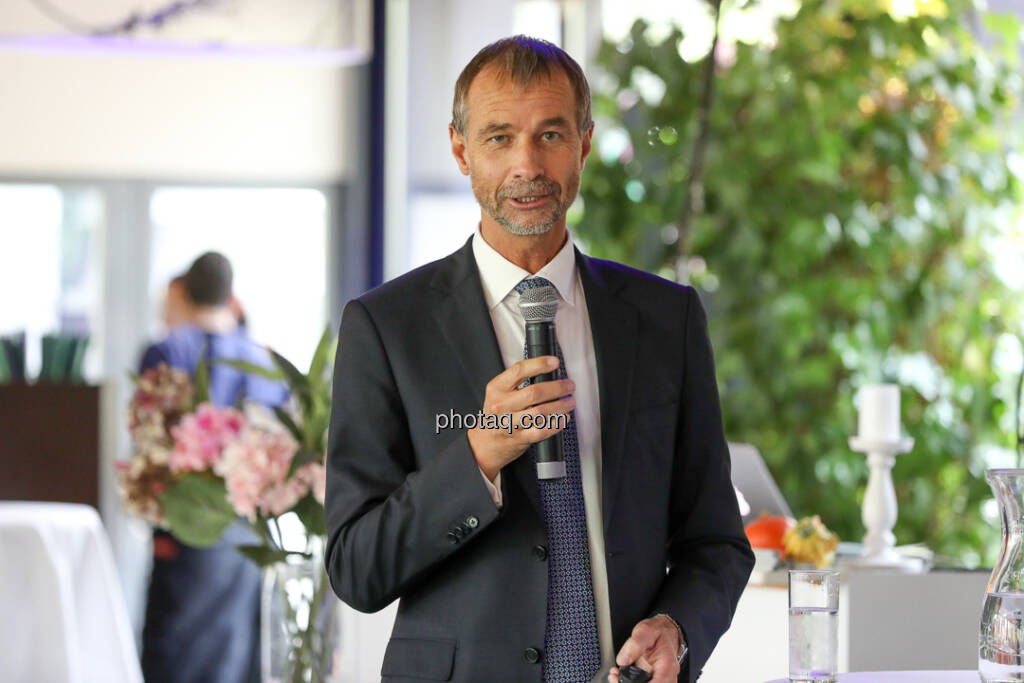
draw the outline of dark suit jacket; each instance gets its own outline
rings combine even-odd
[[[347,303],[341,322],[327,460],[326,520],[329,538],[326,565],[335,592],[350,606],[370,613],[402,598],[382,669],[383,680],[538,681],[545,626],[547,573],[542,547],[546,541],[534,470],[527,457],[506,466],[501,479],[504,506],[499,511],[487,491],[463,430],[434,432],[437,413],[475,413],[482,408],[486,384],[504,368],[469,241],[460,251],[387,283]],[[637,622],[660,611],[671,615],[684,631],[690,652],[680,680],[694,681],[722,633],[726,630],[753,563],[734,494],[704,313],[694,290],[620,265],[576,255],[589,312],[598,367],[602,455],[602,505],[614,648],[620,648]]]

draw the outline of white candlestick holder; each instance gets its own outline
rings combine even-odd
[[[866,454],[870,472],[869,479],[862,506],[862,519],[867,531],[863,539],[864,550],[861,557],[852,559],[844,563],[849,566],[864,568],[888,569],[907,572],[918,572],[923,570],[923,564],[919,559],[901,556],[895,549],[895,537],[892,531],[898,517],[898,505],[892,477],[892,470],[896,455],[910,451],[913,446],[913,438],[879,439],[862,438],[858,436],[850,438],[849,443],[852,450]]]

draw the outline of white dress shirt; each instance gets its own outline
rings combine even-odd
[[[597,622],[603,671],[614,664],[602,515],[600,411],[596,359],[586,300],[576,265],[571,234],[557,255],[534,275],[509,261],[485,241],[478,227],[472,242],[474,257],[480,274],[483,291],[506,369],[524,358],[525,323],[518,306],[519,297],[514,288],[522,279],[534,276],[547,278],[557,290],[560,298],[555,321],[557,337],[563,353],[568,376],[575,384],[575,415]],[[501,506],[501,475],[500,471],[493,483],[483,478],[497,505]]]

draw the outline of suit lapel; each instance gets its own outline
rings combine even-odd
[[[434,310],[433,314],[445,339],[451,347],[473,392],[479,406],[483,405],[486,384],[503,370],[504,366],[490,316],[486,305],[471,249],[471,242],[450,257],[434,278],[435,285],[448,290],[449,294]]]
[[[486,384],[505,369],[489,312],[484,298],[479,276],[472,250],[472,237],[464,247],[447,259],[433,280],[433,285],[450,293],[433,312],[442,334],[458,360],[463,373],[473,392],[478,406],[483,406]],[[543,514],[534,468],[527,453],[505,468],[513,472],[538,512]]]
[[[622,286],[606,277],[613,266],[586,257],[577,250],[576,259],[586,299],[595,351],[598,377],[601,424],[602,506],[604,529],[609,528],[624,456],[623,448],[636,356],[638,329],[637,310],[614,294]]]

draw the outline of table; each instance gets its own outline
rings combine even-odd
[[[896,671],[894,672],[868,672],[839,674],[837,683],[979,683],[980,679],[977,671]],[[788,679],[778,679],[767,683],[789,683]]]
[[[840,670],[859,669],[907,670],[920,669],[968,670],[977,665],[977,638],[981,609],[989,575],[988,571],[954,572],[936,570],[922,576],[865,571],[846,572],[841,589],[838,662]],[[729,631],[725,633],[704,668],[699,683],[749,683],[786,675],[788,668],[788,611],[787,588],[784,582],[780,585],[751,583],[741,597]],[[351,667],[353,681],[378,681],[381,663],[397,612],[398,601],[378,613],[364,614],[343,606],[343,651],[353,654],[346,665]],[[972,679],[935,679],[940,683],[979,682],[976,673]],[[931,683],[927,678],[908,679],[913,683]],[[841,680],[859,682],[843,674]],[[905,627],[913,620],[915,629]]]
[[[4,612],[0,624],[0,681],[45,681],[49,683],[143,683],[129,620],[107,536],[96,510],[86,505],[64,503],[0,502],[0,603]]]
[[[840,597],[837,664],[841,672],[856,671],[971,670],[977,666],[978,631],[982,606],[990,571],[933,571],[927,574],[911,575],[877,571],[843,571]],[[788,626],[787,589],[784,581],[780,584],[750,584],[742,595],[730,628],[723,636],[704,668],[701,683],[745,683],[782,678],[788,673]]]

